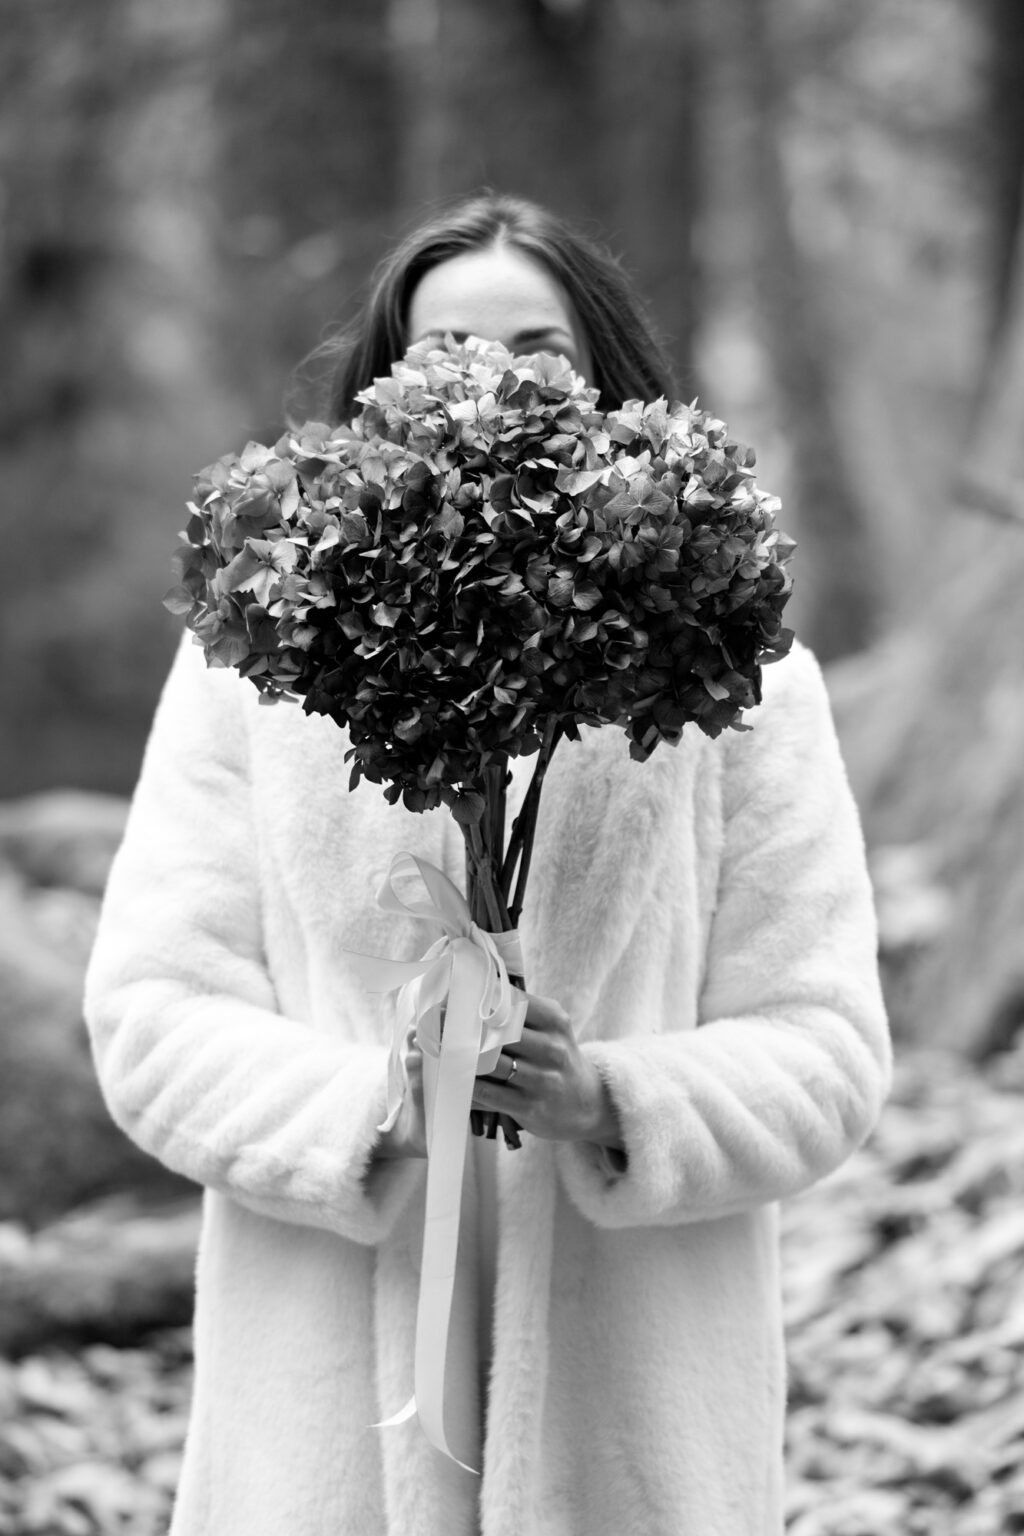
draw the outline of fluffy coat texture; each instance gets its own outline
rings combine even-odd
[[[749,718],[754,730],[710,741],[693,730],[642,765],[631,762],[622,733],[608,727],[559,746],[546,783],[523,927],[531,990],[562,1002],[618,1105],[629,1162],[619,1174],[596,1146],[526,1139],[521,1152],[498,1151],[498,1271],[486,1447],[480,1441],[473,1263],[457,1288],[449,1385],[452,1449],[484,1472],[479,1480],[440,1457],[415,1424],[371,1429],[410,1395],[426,1164],[374,1160],[375,1128],[384,1116],[392,1001],[366,995],[352,976],[346,951],[415,957],[436,934],[422,923],[384,918],[371,897],[397,849],[429,857],[461,883],[462,842],[446,811],[409,815],[367,784],[348,794],[344,732],[287,704],[266,709],[235,672],[210,671],[186,636],[157,712],[124,841],[111,874],[87,985],[87,1016],[100,1080],[113,1117],[143,1148],[207,1188],[197,1273],[195,1397],[172,1536],[664,1536],[779,1536],[783,1529],[782,1454],[786,1383],[775,1205],[836,1168],[873,1128],[889,1086],[892,1056],[876,969],[876,933],[859,823],[839,754],[821,674],[806,648],[765,672],[765,701]],[[471,1159],[464,1206],[464,1254],[472,1261],[479,1214]],[[514,764],[514,795],[522,794],[532,763]]]

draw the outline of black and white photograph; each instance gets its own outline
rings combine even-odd
[[[0,0],[0,1475],[0,1536],[1014,1536],[1024,1521],[1024,9],[1010,0]]]

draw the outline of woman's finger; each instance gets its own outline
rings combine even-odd
[[[519,1118],[518,1111],[522,1110],[524,1099],[518,1087],[505,1085],[482,1078],[478,1078],[475,1083],[472,1104],[473,1109],[491,1110],[511,1115],[515,1118]]]
[[[488,1073],[477,1073],[477,1081],[488,1081],[496,1083],[507,1083],[514,1079],[521,1070],[520,1062],[530,1060],[516,1047],[505,1047],[494,1066]]]
[[[505,1048],[505,1054],[516,1057],[523,1063],[557,1069],[564,1061],[568,1045],[565,1035],[560,1031],[553,1032],[546,1028],[533,1025],[527,1022],[520,1038],[516,1043]]]
[[[521,1110],[538,1100],[549,1097],[555,1084],[557,1075],[551,1068],[539,1063],[533,1063],[520,1056],[518,1066],[512,1079],[505,1078],[500,1080],[489,1076],[476,1077],[473,1096],[481,1098],[481,1107],[498,1110],[514,1115],[517,1104]]]
[[[526,1026],[534,1029],[558,1033],[571,1032],[572,1028],[570,1017],[566,1011],[556,1000],[527,993]]]

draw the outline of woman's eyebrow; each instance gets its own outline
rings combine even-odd
[[[516,333],[513,339],[513,351],[550,338],[561,337],[569,344],[569,349],[575,350],[575,340],[567,328],[558,324],[528,328]],[[434,339],[441,339],[450,334],[457,343],[467,339],[470,333],[463,330],[453,330],[449,328],[433,327],[416,338],[417,342]]]
[[[558,323],[553,325],[526,329],[517,333],[514,339],[517,344],[526,344],[546,338],[556,336],[562,336],[574,345],[570,331]]]
[[[461,342],[467,339],[470,333],[449,328],[434,327],[422,333],[416,338],[417,342],[435,338],[441,339],[450,334],[456,342]]]

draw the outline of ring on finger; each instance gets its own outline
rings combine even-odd
[[[518,1068],[518,1058],[504,1055],[499,1059],[510,1062],[510,1066],[508,1071],[500,1081],[504,1084],[510,1084],[514,1078]]]

